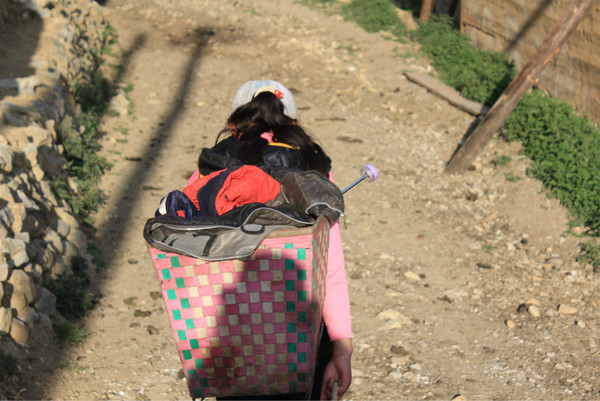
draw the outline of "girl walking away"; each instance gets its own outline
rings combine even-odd
[[[213,147],[203,149],[198,159],[198,168],[188,182],[188,188],[203,177],[220,170],[243,165],[252,165],[258,167],[276,180],[280,180],[287,172],[314,170],[333,181],[331,174],[331,160],[321,148],[297,121],[295,104],[291,92],[279,82],[273,80],[247,81],[236,92],[225,128],[220,132]],[[338,399],[347,391],[351,382],[351,357],[353,350],[349,298],[339,221],[330,227],[325,297],[323,308],[323,318],[326,329],[320,347],[319,363],[317,367],[311,399]],[[289,395],[294,399],[307,397],[302,394]],[[335,388],[338,394],[332,394]]]

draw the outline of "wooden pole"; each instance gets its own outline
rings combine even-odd
[[[445,171],[452,174],[464,172],[503,123],[525,94],[531,87],[544,67],[558,52],[560,47],[590,9],[595,0],[575,0],[573,5],[547,35],[534,54],[523,67],[517,76],[506,89],[491,109],[458,150],[447,165]]]
[[[435,8],[435,0],[423,0],[422,3],[419,17],[421,21],[428,21],[432,13],[434,12]]]

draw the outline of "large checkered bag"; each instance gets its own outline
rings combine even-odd
[[[191,397],[282,394],[311,391],[321,331],[322,307],[324,299],[329,228],[328,219],[321,217],[311,226],[305,228],[275,231],[266,238],[247,261],[238,259],[216,262],[208,262],[186,256],[161,251],[148,246],[159,282]]]

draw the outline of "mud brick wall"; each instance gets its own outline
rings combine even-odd
[[[462,0],[461,5],[460,25],[462,32],[470,38],[472,44],[479,48],[506,52],[519,70],[524,65],[559,19],[572,7],[573,0]],[[558,53],[539,76],[538,87],[548,91],[551,95],[573,105],[582,114],[587,114],[597,122],[600,121],[600,49],[600,3],[597,3],[563,45]]]

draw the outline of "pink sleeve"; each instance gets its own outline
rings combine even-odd
[[[189,179],[187,184],[188,186],[195,181],[200,178],[200,174],[199,169],[196,169],[192,175]]]
[[[342,243],[340,224],[338,220],[331,228],[329,240],[327,269],[326,290],[326,294],[323,309],[323,316],[331,341],[352,337],[350,304]],[[330,172],[329,178],[333,183],[333,178]]]
[[[337,221],[330,229],[327,269],[326,288],[326,294],[323,309],[323,316],[331,341],[352,337],[350,304],[341,235],[340,225]]]

